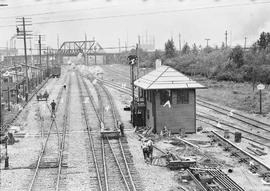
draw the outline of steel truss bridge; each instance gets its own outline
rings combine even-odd
[[[102,55],[103,59],[103,64],[108,64],[108,60],[117,60],[119,53],[106,52],[104,49],[118,49],[118,47],[103,48],[97,41],[93,40],[86,40],[84,41],[69,41],[63,42],[59,49],[48,49],[48,53],[43,50],[43,54],[41,55],[41,59],[43,63],[48,59],[48,57],[51,59],[61,59],[64,57],[74,57],[80,55],[85,58],[85,64],[88,64],[88,61],[89,57],[95,58],[95,62],[96,62],[96,58],[97,56],[101,57]],[[15,63],[24,63],[24,55],[18,55],[14,56],[10,55],[11,56],[4,56],[4,60],[6,60],[6,62],[10,62],[11,58]],[[39,63],[40,56],[39,54],[29,55],[28,53],[28,62],[30,62]],[[128,48],[126,47],[120,47],[123,48]]]
[[[104,55],[106,54],[104,50],[101,46],[100,44],[95,41],[91,40],[93,41],[67,41],[63,43],[57,52],[59,54],[63,56],[77,56],[80,54],[84,55],[82,56],[91,55]]]

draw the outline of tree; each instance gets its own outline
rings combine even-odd
[[[221,47],[222,50],[226,49],[225,48],[225,44],[226,43],[222,42]]]
[[[207,54],[212,52],[214,49],[212,47],[208,46],[204,48],[203,51],[203,52],[207,53]]]
[[[173,39],[169,40],[165,43],[165,54],[166,58],[172,58],[176,56],[176,50]]]
[[[199,53],[197,52],[199,52],[197,47],[195,43],[194,42],[192,49],[192,53],[196,55]]]
[[[244,64],[243,51],[242,47],[239,45],[238,45],[234,48],[233,48],[229,56],[230,59],[236,64],[237,68],[239,68]]]
[[[190,48],[188,44],[189,43],[185,43],[182,49],[182,54],[188,54],[192,51],[190,51]]]
[[[268,31],[267,33],[263,32],[260,34],[260,37],[258,41],[257,40],[257,44],[259,48],[260,49],[264,49],[270,45],[270,34]]]

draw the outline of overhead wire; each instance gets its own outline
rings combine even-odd
[[[110,9],[113,7],[120,7],[118,6],[102,6],[100,7],[87,8],[81,9],[69,10],[55,11],[51,11],[39,13],[28,14],[22,15],[18,15],[8,16],[0,17],[0,19],[10,19],[8,18],[12,19],[16,17],[22,16],[26,17],[35,16],[39,16],[55,14],[64,13],[78,12],[83,11],[85,11],[98,10],[111,8]]]
[[[255,1],[257,2],[247,3],[230,4],[220,5],[216,5],[200,7],[196,7],[183,9],[165,10],[155,11],[144,12],[138,13],[134,13],[122,14],[106,16],[89,17],[85,17],[70,19],[64,19],[47,21],[43,21],[33,22],[32,24],[40,25],[47,24],[61,23],[70,22],[80,21],[93,20],[109,19],[118,18],[128,17],[141,16],[153,15],[162,14],[178,13],[183,12],[192,11],[205,10],[219,8],[227,8],[243,6],[261,5],[264,4],[270,4],[270,1],[259,1],[261,2]],[[17,25],[13,24],[11,25],[0,25],[0,28],[13,27]]]
[[[84,1],[85,2],[88,0],[78,0],[74,1],[70,0],[64,1],[60,1],[58,0],[58,1],[47,3],[43,3],[40,1],[36,1],[33,5],[33,1],[31,4],[25,4],[21,6],[22,5],[16,6],[10,6],[10,4],[7,8],[6,6],[6,10],[9,10],[19,8],[28,7],[41,6],[50,5],[54,4],[52,5],[59,4],[72,3],[76,3]],[[22,2],[24,1],[17,1],[21,3]]]

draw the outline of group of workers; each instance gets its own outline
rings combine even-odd
[[[143,153],[144,159],[146,163],[152,163],[153,155],[153,143],[151,139],[148,139],[144,138],[142,139],[141,140],[141,146]]]

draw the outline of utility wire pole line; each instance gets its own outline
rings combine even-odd
[[[26,26],[31,26],[31,19],[30,21],[28,17],[26,20],[23,16],[22,18],[17,18],[16,23],[17,21],[17,28],[16,26],[17,33],[17,37],[18,39],[22,39],[24,40],[24,50],[25,62],[26,70],[25,68],[26,84],[27,84],[26,87],[27,87],[25,97],[27,102],[28,100],[28,95],[30,91],[29,86],[28,68],[27,51],[26,39],[31,39],[32,33],[31,35],[31,31],[26,31]],[[21,29],[19,27],[22,27],[22,32]],[[22,37],[23,35],[23,38]]]
[[[24,44],[24,51],[25,57],[26,73],[26,77],[27,89],[26,93],[28,94],[29,92],[29,83],[28,72],[27,57],[27,51],[26,40],[26,36],[25,23],[25,19],[23,16],[23,28]],[[26,101],[28,101],[28,95],[26,97]]]
[[[84,52],[85,64],[88,65],[88,61],[87,48],[87,36],[85,32],[85,41],[84,45],[85,43],[84,48]]]
[[[179,32],[179,52],[181,55],[181,34]]]
[[[228,45],[227,40],[228,42],[228,37],[227,39],[228,35],[227,30],[225,32],[225,45],[226,49]]]
[[[46,61],[46,69],[47,67],[46,77],[48,77],[47,73],[48,73],[49,57],[49,50],[47,46],[47,50]]]
[[[1,128],[3,123],[2,108],[2,101],[1,103],[2,97],[2,65],[0,65],[0,128]]]
[[[207,44],[206,47],[208,47],[208,41],[212,40],[209,38],[207,38],[205,39]]]
[[[244,51],[246,48],[247,37],[245,37],[244,46]]]

